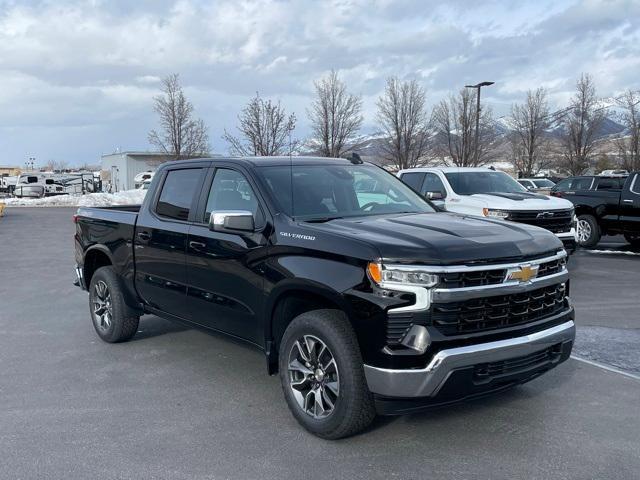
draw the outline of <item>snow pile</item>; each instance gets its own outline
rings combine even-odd
[[[7,198],[0,201],[11,207],[17,206],[32,207],[101,207],[117,205],[137,205],[141,204],[148,190],[138,189],[111,193],[93,193],[82,195],[61,195],[35,199],[25,198]]]

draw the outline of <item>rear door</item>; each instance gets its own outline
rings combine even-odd
[[[590,196],[598,199],[599,202],[596,213],[600,220],[601,226],[606,230],[613,232],[620,231],[619,217],[622,215],[620,198],[624,179],[617,177],[595,177],[592,191]]]
[[[134,236],[135,276],[137,290],[144,302],[155,309],[185,318],[186,284],[186,271],[185,256],[189,226],[190,222],[193,218],[206,172],[206,164],[190,164],[185,167],[176,166],[163,171],[156,194],[149,202],[148,208],[142,209],[137,222]]]
[[[187,250],[188,302],[189,320],[214,329],[245,339],[262,346],[264,342],[264,327],[257,323],[264,305],[264,273],[262,267],[267,251],[267,211],[255,185],[248,174],[234,165],[220,163],[209,173],[202,192],[198,216],[190,229]],[[212,211],[250,211],[254,216],[255,228],[253,232],[233,233],[210,231],[208,223]]]
[[[625,233],[632,234],[640,234],[640,173],[636,173],[628,178],[620,198],[620,220]]]

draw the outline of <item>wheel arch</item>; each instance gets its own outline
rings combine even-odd
[[[309,281],[286,281],[272,292],[266,303],[265,314],[265,331],[267,366],[269,374],[274,374],[278,372],[278,357],[279,345],[285,330],[294,318],[303,313],[310,311],[322,309],[333,309],[343,312],[354,328],[350,316],[350,307],[348,303],[340,293],[325,286]]]
[[[110,253],[107,248],[101,245],[94,245],[87,250],[84,255],[83,272],[84,280],[88,289],[91,282],[91,279],[96,270],[101,267],[114,265],[114,263]]]

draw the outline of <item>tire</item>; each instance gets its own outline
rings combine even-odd
[[[352,435],[368,427],[375,417],[375,409],[372,395],[368,389],[365,378],[362,359],[356,336],[348,320],[343,313],[337,310],[316,310],[301,314],[292,321],[285,331],[279,349],[279,374],[286,402],[296,420],[308,431],[324,439],[338,439]],[[310,360],[311,369],[302,364],[305,356],[300,353],[305,353]],[[295,391],[291,383],[298,383]],[[311,352],[315,352],[316,362],[312,357]],[[304,398],[313,400],[305,404]],[[291,363],[298,368],[290,368]],[[318,403],[322,403],[322,408],[318,408]],[[332,366],[331,357],[335,361]]]
[[[578,244],[583,247],[588,248],[594,247],[599,243],[601,236],[601,231],[596,219],[591,215],[585,214],[579,216],[577,225],[578,233]]]
[[[624,237],[629,244],[633,247],[640,247],[640,234],[624,234]]]
[[[98,268],[92,277],[89,288],[90,308],[92,323],[97,334],[104,342],[115,343],[129,340],[137,332],[139,321],[139,316],[133,314],[124,301],[124,297],[119,279],[111,266]]]

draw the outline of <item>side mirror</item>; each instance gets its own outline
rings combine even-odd
[[[232,211],[215,211],[211,213],[209,221],[209,228],[211,231],[227,233],[252,232],[255,230],[255,223],[253,214],[249,211],[236,210]]]
[[[427,199],[432,200],[442,200],[445,198],[442,192],[438,191],[433,191],[435,192],[426,192],[425,196],[426,196]]]

